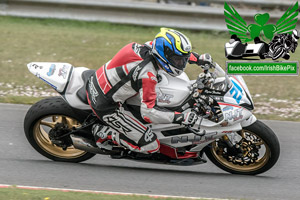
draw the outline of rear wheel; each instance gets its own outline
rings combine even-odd
[[[28,140],[35,150],[46,157],[55,161],[74,162],[81,162],[89,159],[95,155],[91,153],[80,150],[74,148],[69,138],[61,142],[65,143],[61,145],[59,143],[55,144],[52,142],[49,136],[50,131],[59,125],[64,127],[65,132],[82,125],[84,113],[79,117],[78,113],[74,113],[70,106],[60,97],[54,97],[41,100],[32,106],[27,113],[24,122],[24,128],[26,136]]]
[[[280,151],[280,147],[279,142],[276,136],[273,131],[262,122],[257,120],[255,123],[247,127],[244,127],[242,131],[239,132],[234,135],[229,135],[228,139],[232,142],[235,147],[229,148],[228,143],[225,142],[226,139],[221,139],[214,142],[205,150],[207,156],[215,165],[224,170],[233,174],[254,175],[262,173],[268,170],[274,166],[277,161],[279,157]]]

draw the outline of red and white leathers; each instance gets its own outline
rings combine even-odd
[[[89,79],[87,86],[87,93],[88,101],[93,111],[98,117],[103,122],[107,125],[118,131],[119,134],[113,135],[113,141],[128,148],[130,150],[142,153],[152,153],[158,151],[160,146],[159,142],[156,136],[152,131],[145,123],[171,123],[175,122],[177,118],[175,112],[161,108],[156,105],[156,96],[155,87],[157,83],[157,72],[158,68],[151,53],[151,42],[143,45],[135,43],[131,43],[122,48],[111,60],[97,70]],[[140,110],[141,120],[137,119],[131,112],[126,109],[126,105],[122,106],[125,101],[135,95],[140,95],[141,103]],[[193,55],[191,60],[197,59]]]

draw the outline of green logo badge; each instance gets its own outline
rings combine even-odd
[[[296,28],[298,13],[299,11],[298,2],[291,6],[289,8],[280,18],[275,24],[270,24],[269,21],[270,17],[269,13],[259,13],[254,15],[254,23],[247,25],[246,21],[239,14],[234,7],[229,5],[225,1],[224,8],[225,21],[231,37],[229,41],[225,45],[225,56],[229,59],[245,59],[248,57],[257,57],[253,59],[263,59],[270,58],[274,60],[281,58],[289,60],[290,54],[295,52],[298,45],[298,41],[300,37],[300,32]],[[254,44],[252,44],[247,42],[254,41]]]
[[[270,17],[269,13],[259,14],[254,15],[254,20],[257,24],[251,24],[247,25],[246,21],[241,17],[234,7],[229,5],[225,1],[224,8],[225,21],[229,31],[231,35],[236,35],[240,38],[242,42],[246,42],[253,41],[257,37],[261,36],[264,41],[267,39],[272,40],[275,34],[280,34],[287,33],[292,34],[292,32],[296,27],[299,6],[298,8],[298,1],[286,11],[276,23],[276,25],[268,24],[269,19]]]

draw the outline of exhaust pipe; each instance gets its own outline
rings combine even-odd
[[[102,150],[96,146],[95,142],[83,137],[77,135],[71,134],[70,137],[72,140],[73,146],[77,149],[79,149],[88,152],[98,154],[111,154],[111,152],[103,150]]]

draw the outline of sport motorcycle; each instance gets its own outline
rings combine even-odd
[[[228,76],[217,63],[205,67],[196,80],[190,80],[184,72],[180,76],[172,77],[160,69],[157,76],[158,83],[156,87],[157,97],[157,105],[172,111],[185,113],[191,111],[197,113],[199,120],[192,126],[186,126],[178,124],[147,124],[157,136],[160,142],[160,148],[158,152],[151,154],[136,153],[117,145],[110,150],[102,149],[97,147],[91,130],[93,125],[101,122],[93,113],[87,101],[86,89],[87,79],[96,71],[83,67],[75,67],[67,63],[31,62],[27,66],[30,72],[40,79],[48,84],[60,94],[60,96],[46,98],[32,105],[26,115],[24,122],[24,128],[27,139],[34,149],[44,156],[55,161],[74,162],[83,162],[98,154],[110,155],[113,159],[129,159],[137,161],[186,166],[206,163],[206,157],[218,167],[233,174],[254,175],[265,172],[274,166],[279,157],[280,149],[278,138],[270,128],[262,122],[256,119],[252,112],[254,107],[250,93],[244,80],[241,76]],[[139,108],[139,94],[125,101],[124,106],[133,111]]]

